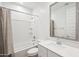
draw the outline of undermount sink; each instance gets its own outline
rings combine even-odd
[[[58,44],[57,42],[53,42],[46,45],[48,46],[60,48],[66,48],[66,45],[62,44]]]

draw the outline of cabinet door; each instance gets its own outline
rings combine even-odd
[[[40,45],[38,45],[38,56],[41,57],[47,57],[47,49],[44,47]]]
[[[48,51],[48,57],[59,57],[61,56],[49,50]]]

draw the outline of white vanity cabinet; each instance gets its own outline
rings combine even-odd
[[[38,45],[38,56],[41,57],[47,57],[47,49],[44,47],[40,45]]]
[[[38,52],[39,50],[38,55],[40,57],[79,57],[79,48],[77,48],[64,44],[64,43],[60,45],[58,44],[55,43],[57,42],[50,40],[43,40],[45,41],[41,41],[38,45]],[[54,39],[55,39],[55,38],[54,37]],[[73,52],[72,53],[72,51],[73,51]]]
[[[48,49],[40,45],[38,45],[38,56],[41,57],[59,57],[61,56],[55,53],[56,52],[51,51]]]
[[[48,50],[48,57],[62,57],[56,53],[52,51]]]

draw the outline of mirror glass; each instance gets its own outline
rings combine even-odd
[[[69,39],[76,40],[76,3],[74,2],[57,2],[53,4],[50,6],[50,36],[53,37],[57,37]]]

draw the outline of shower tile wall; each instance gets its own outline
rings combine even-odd
[[[21,13],[13,11],[11,13],[12,24],[13,34],[13,38],[14,48],[15,52],[21,50],[29,48],[34,45],[32,43],[33,35],[32,30],[30,30],[32,27],[32,20],[31,22],[32,18],[30,15],[28,15]]]

